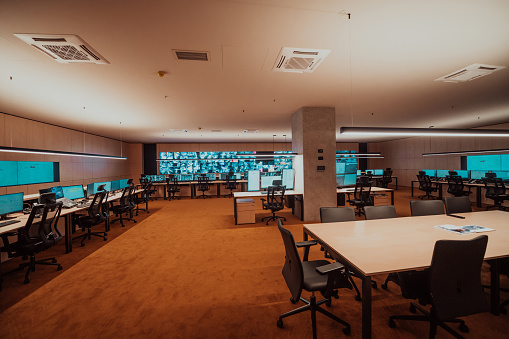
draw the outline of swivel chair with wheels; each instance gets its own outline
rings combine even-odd
[[[483,177],[482,179],[485,186],[486,194],[485,192],[485,197],[494,201],[494,205],[490,205],[486,207],[486,211],[492,208],[497,208],[501,210],[505,210],[506,209],[502,204],[505,200],[509,200],[509,196],[506,192],[506,188],[502,178],[498,178],[490,176],[488,177]],[[493,173],[485,173],[488,175]]]
[[[24,228],[17,231],[18,241],[14,243],[9,243],[8,235],[9,236],[14,234],[5,233],[1,236],[4,243],[2,251],[7,253],[10,258],[16,257],[29,258],[29,262],[20,264],[16,271],[27,268],[25,275],[24,284],[30,283],[29,274],[35,270],[36,265],[48,265],[57,266],[57,270],[62,270],[62,266],[57,261],[54,257],[50,258],[36,260],[36,254],[40,253],[50,248],[58,243],[63,237],[57,226],[61,211],[62,206],[62,202],[55,203],[39,204],[34,204],[29,217]]]
[[[436,192],[437,192],[439,188],[437,185],[433,185],[429,176],[424,173],[426,172],[420,171],[417,177],[419,184],[419,189],[425,192],[425,195],[422,195],[417,198],[422,199],[438,199],[438,197],[431,195],[431,193]]]
[[[386,168],[388,169],[384,170],[382,178],[379,181],[379,183],[380,187],[385,188],[387,188],[389,183],[393,182],[392,181],[392,173],[393,173],[391,168]]]
[[[357,208],[356,214],[360,216],[364,213],[364,207],[373,205],[374,201],[371,195],[371,191],[372,181],[370,181],[368,176],[362,176],[357,179],[353,194],[353,198],[350,198],[350,193],[347,193],[348,197],[347,201],[353,206]]]
[[[136,214],[137,217],[140,210],[145,212],[150,213],[150,212],[148,208],[148,203],[150,199],[149,190],[150,192],[150,186],[152,185],[150,185],[146,187],[140,192],[135,194],[133,194],[134,198],[134,202],[136,206],[135,208]],[[145,204],[145,208],[139,208],[140,204]]]
[[[283,328],[283,318],[309,310],[311,315],[313,338],[317,338],[316,323],[316,312],[321,313],[338,322],[344,326],[343,331],[344,334],[350,334],[351,328],[349,324],[331,313],[320,307],[323,303],[330,307],[332,297],[338,298],[337,289],[342,288],[352,288],[348,278],[341,271],[344,267],[339,263],[331,263],[325,260],[305,261],[301,261],[294,238],[291,232],[282,227],[281,220],[277,220],[278,228],[282,236],[286,252],[285,259],[285,263],[282,272],[283,276],[292,296],[290,300],[294,304],[301,300],[305,305],[281,315],[276,323],[279,328]],[[309,301],[300,296],[303,290],[311,292],[311,297]],[[324,299],[317,302],[315,292],[320,292]],[[312,241],[300,243],[304,246],[310,246],[317,243]]]
[[[99,232],[92,232],[91,228],[102,223],[106,221],[107,217],[105,213],[104,208],[105,198],[108,192],[103,190],[95,193],[91,205],[89,206],[87,215],[81,216],[77,215],[74,220],[77,225],[83,230],[87,229],[87,232],[77,237],[73,238],[73,240],[77,239],[82,238],[81,245],[82,246],[86,245],[84,243],[87,238],[90,240],[92,235],[94,236],[101,237],[105,242],[107,239],[107,231]]]
[[[429,311],[415,303],[411,303],[410,312],[420,311],[423,315],[398,315],[389,317],[388,325],[392,328],[396,327],[395,319],[404,320],[430,321],[430,329],[429,338],[434,338],[437,333],[437,326],[441,327],[457,338],[464,338],[445,323],[451,322],[460,324],[459,328],[462,333],[470,331],[464,321],[456,318],[489,311],[489,304],[485,297],[481,283],[481,269],[489,236],[482,235],[470,240],[438,240],[435,245],[429,269],[422,271],[415,271],[399,273],[403,297],[410,299],[418,299],[421,305],[432,305]]]
[[[198,191],[202,191],[202,195],[197,197],[207,198],[211,198],[211,196],[207,195],[205,195],[205,192],[210,190],[210,184],[209,180],[206,176],[202,175],[198,176]]]
[[[119,220],[122,226],[124,228],[124,220],[128,221],[132,221],[136,222],[132,216],[132,211],[136,205],[136,202],[133,193],[135,187],[125,187],[123,190],[122,195],[117,205],[113,205],[110,209],[118,218],[110,221],[110,225],[111,224]],[[129,214],[129,216],[125,217],[122,215]],[[150,188],[146,185],[146,189]],[[147,192],[147,200],[148,198],[148,190]]]
[[[469,190],[464,190],[464,185],[463,180],[461,176],[453,175],[451,175],[447,177],[448,183],[448,187],[447,192],[455,196],[456,197],[467,196],[473,193]]]
[[[230,192],[227,196],[231,198],[232,196],[233,198],[233,190],[237,189],[238,185],[236,178],[232,172],[230,172],[227,177],[225,185],[225,189],[231,190],[230,191]]]
[[[461,213],[472,212],[471,201],[470,203],[469,197],[465,196],[461,196],[463,197],[447,197],[444,199],[445,203],[446,213],[449,214]]]
[[[272,212],[272,216],[263,217],[261,221],[266,221],[266,225],[268,225],[268,222],[272,220],[276,221],[280,219],[286,221],[286,217],[278,216],[274,213],[284,209],[285,205],[285,199],[284,195],[285,191],[285,186],[269,186],[267,190],[267,195],[266,199],[261,198],[262,202],[262,206],[264,210],[269,210]]]
[[[176,196],[176,193],[180,192],[180,187],[178,181],[178,179],[176,175],[170,175],[170,177],[166,179],[167,184],[166,189],[167,189],[168,197],[169,200],[176,199],[180,200],[180,196]]]

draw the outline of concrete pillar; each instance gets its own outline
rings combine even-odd
[[[304,107],[292,114],[292,151],[299,154],[294,161],[295,175],[295,189],[303,192],[304,221],[320,221],[319,208],[337,206],[336,181],[336,167],[335,163],[336,141],[335,109],[328,107]]]

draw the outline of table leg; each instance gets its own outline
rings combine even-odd
[[[64,239],[65,243],[65,247],[66,253],[68,253],[72,252],[72,217],[73,213],[68,213],[70,214],[65,215],[65,235]]]
[[[217,196],[219,199],[220,195],[220,185],[222,184],[218,183],[216,184],[217,186]]]
[[[490,295],[491,303],[491,313],[495,315],[500,315],[500,283],[498,259],[490,261],[491,281],[491,291]]]
[[[437,185],[439,193],[439,199],[442,200],[443,198],[442,188],[442,184],[441,183]]]
[[[309,251],[310,246],[306,246],[304,250],[303,260],[301,261],[308,261]],[[308,241],[309,237],[307,233],[303,229],[303,241]]]
[[[476,191],[476,204],[478,208],[481,208],[481,186],[477,186]]]
[[[164,200],[167,200],[167,186],[164,186],[163,191]]]
[[[395,187],[396,185],[395,189],[398,190],[398,177],[394,177],[395,179],[395,184],[396,182]]]
[[[371,276],[361,276],[362,280],[362,338],[371,338],[372,313],[371,286]]]
[[[391,193],[391,205],[394,205],[394,190],[392,190]]]
[[[237,199],[235,196],[233,200],[234,206],[234,215],[235,225],[237,225]]]
[[[411,195],[413,198],[414,194],[414,182],[416,181],[411,181]]]

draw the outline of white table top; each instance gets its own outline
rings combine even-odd
[[[435,242],[442,239],[470,239],[485,233],[489,238],[485,259],[491,259],[509,256],[509,213],[502,211],[482,211],[484,212],[457,213],[467,218],[461,219],[444,215],[415,217],[410,217],[322,224],[305,224],[304,227],[312,238],[319,239],[349,263],[368,276],[381,273],[388,273],[428,267],[431,263],[431,259]],[[446,224],[461,226],[474,224],[495,229],[495,231],[472,234],[460,234],[435,228],[434,226]]]

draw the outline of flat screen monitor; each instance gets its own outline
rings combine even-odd
[[[0,161],[0,187],[11,186],[19,185],[18,184],[18,175],[17,170],[18,162],[14,161]]]
[[[241,180],[242,176],[242,173],[234,173],[234,175],[236,179],[237,180]]]
[[[374,176],[379,176],[383,175],[383,169],[375,169],[371,170]]]
[[[458,173],[456,174],[464,179],[470,179],[470,171],[466,170],[456,170],[454,171]]]
[[[357,174],[357,176],[361,176],[362,175],[362,171],[361,170],[357,170],[356,176]]]
[[[44,189],[40,189],[39,192],[39,194],[48,193],[55,193],[55,199],[59,199],[64,197],[62,186],[56,186],[48,188]]]
[[[449,176],[449,170],[437,170],[436,176],[440,178],[445,178],[445,177]]]
[[[120,180],[113,180],[115,181],[111,181],[111,191],[115,191],[120,190]]]
[[[424,171],[426,175],[428,175],[430,177],[436,177],[437,171],[438,170],[430,169],[424,169],[421,171]]]
[[[282,177],[280,176],[274,175],[276,176],[261,176],[260,185],[261,185],[261,189],[267,189],[268,187],[273,185],[273,181],[276,180],[282,180]]]
[[[81,199],[85,198],[83,186],[81,185],[75,185],[71,186],[66,186],[62,187],[64,197],[67,198],[71,200]]]
[[[354,185],[356,184],[357,176],[356,174],[345,174],[344,179],[344,184],[345,186]]]
[[[97,183],[92,183],[87,185],[87,196],[90,197],[94,195],[97,193],[97,189],[99,186],[104,184],[105,185],[104,188],[106,191],[111,191],[111,182],[95,182]]]
[[[356,174],[357,168],[357,163],[351,162],[353,163],[346,163],[345,170],[345,174]]]
[[[485,177],[485,172],[487,171],[481,170],[471,170],[470,173],[470,177],[471,179],[475,179],[479,180],[483,178],[481,177]]]
[[[128,181],[130,180],[128,179],[120,179],[119,182],[119,189],[122,189],[129,186]]]
[[[192,181],[193,179],[193,175],[191,174],[183,174],[181,175],[180,176],[179,181]]]
[[[496,173],[496,177],[498,178],[502,178],[504,180],[508,180],[509,178],[509,171],[496,171],[493,173]]]
[[[260,171],[256,170],[252,170],[248,171],[248,191],[260,191]]]
[[[23,210],[23,193],[14,193],[12,194],[0,195],[0,219],[6,219],[8,214],[18,212]]]
[[[295,170],[293,169],[283,169],[282,176],[282,184],[289,190],[293,190],[294,188],[294,178]]]
[[[345,172],[346,167],[346,163],[342,162],[336,162],[336,174],[344,174]]]
[[[18,185],[24,185],[31,184],[52,182],[59,181],[58,167],[58,163],[48,162],[18,161]]]

